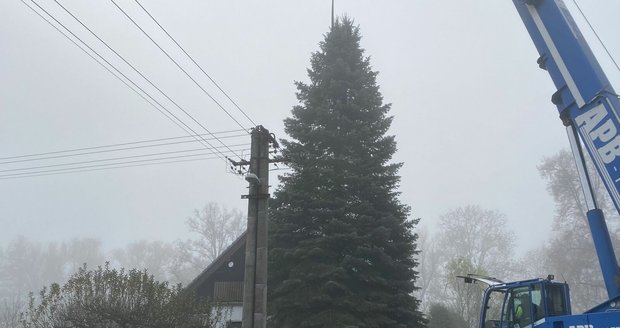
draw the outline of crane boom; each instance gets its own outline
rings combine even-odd
[[[603,215],[597,207],[581,153],[580,139],[587,150],[617,209],[620,213],[620,101],[612,86],[562,0],[513,0],[516,7],[540,55],[538,62],[539,66],[548,71],[557,89],[552,98],[567,129],[578,168],[588,208],[587,216],[606,287],[610,299],[620,296],[620,272]]]

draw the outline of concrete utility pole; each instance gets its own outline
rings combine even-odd
[[[272,142],[276,145],[275,140],[268,130],[261,126],[257,126],[251,132],[251,157],[249,163],[249,171],[245,178],[249,183],[249,194],[241,198],[248,198],[248,214],[246,242],[242,327],[247,328],[265,328],[267,313],[266,309],[267,299],[267,267],[268,249],[267,245],[268,229],[267,214],[269,194],[269,146]],[[246,161],[237,165],[248,164]]]

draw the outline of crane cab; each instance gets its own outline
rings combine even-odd
[[[510,328],[557,327],[550,318],[570,315],[570,304],[569,289],[567,284],[552,281],[552,277],[545,279],[536,279],[507,283],[491,278],[469,275],[465,277],[465,282],[472,283],[481,282],[488,285],[484,293],[480,315],[480,328]]]

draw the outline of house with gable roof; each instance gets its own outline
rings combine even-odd
[[[220,304],[221,303],[225,322],[222,328],[234,328],[241,327],[243,307],[243,292],[245,261],[246,232],[244,232],[205,269],[191,282],[188,284],[187,288],[194,291],[198,297],[205,298]]]

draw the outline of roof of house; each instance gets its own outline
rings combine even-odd
[[[244,232],[225,250],[210,264],[194,279],[187,285],[187,289],[194,290],[200,296],[214,298],[214,294],[219,286],[228,289],[230,288],[225,286],[232,286],[231,283],[243,283],[245,260],[245,255],[246,233]]]

